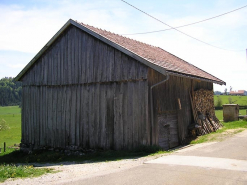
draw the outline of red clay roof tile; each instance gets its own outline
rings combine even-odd
[[[82,23],[78,23],[87,28],[98,34],[115,43],[136,54],[154,64],[166,69],[169,72],[177,73],[197,77],[203,78],[217,82],[221,84],[225,84],[225,82],[208,73],[189,63],[164,50],[161,48],[149,45],[123,36],[116,34],[91,26]]]

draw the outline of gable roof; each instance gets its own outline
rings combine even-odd
[[[35,62],[48,48],[63,32],[68,26],[73,25],[93,36],[106,43],[137,60],[142,63],[159,72],[164,75],[167,73],[173,75],[186,77],[219,84],[221,85],[226,84],[225,82],[208,73],[185,61],[158,47],[152,46],[129,38],[100,29],[74,21],[74,20],[70,19],[51,39],[40,51],[27,65],[16,77],[15,80],[20,80],[25,73]]]

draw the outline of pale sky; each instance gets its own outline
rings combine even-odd
[[[119,34],[145,32],[169,28],[131,7],[119,0],[52,0],[0,0],[0,78],[5,77],[15,77],[22,69],[39,51],[49,40],[66,22],[69,18]],[[150,34],[132,35],[125,35],[128,37],[156,46],[160,47],[169,52],[204,70],[226,82],[226,86],[215,85],[213,90],[223,90],[232,86],[233,90],[247,90],[247,59],[246,55],[247,43],[247,37],[246,33],[247,27],[247,7],[238,11],[201,23],[178,29],[188,34],[210,44],[227,49],[240,51],[230,51],[222,50],[203,44],[184,35],[174,30]],[[138,0],[132,1],[128,0],[128,2],[168,24],[174,27],[198,21],[218,15],[238,8],[247,5],[247,2],[243,0],[210,0],[206,1],[188,0],[184,1],[152,0],[146,1]]]

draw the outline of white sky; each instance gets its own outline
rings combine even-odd
[[[48,41],[66,22],[70,18],[97,27],[120,34],[150,31],[169,28],[150,18],[127,5],[119,0],[69,0],[52,1],[44,0],[0,0],[0,78],[7,76],[16,76],[22,69]],[[132,38],[164,49],[194,65],[225,81],[228,85],[224,86],[215,85],[213,90],[223,90],[232,86],[234,90],[247,90],[247,60],[246,56],[247,40],[246,32],[247,28],[247,8],[229,14],[206,22],[178,29],[192,36],[214,45],[228,49],[241,51],[235,52],[217,49],[201,43],[183,35],[173,30],[151,34],[133,35],[127,36]],[[233,0],[209,0],[204,2],[195,0],[179,1],[161,1],[163,0],[147,1],[136,0],[128,2],[145,11],[159,19],[175,27],[204,19],[236,9],[247,4],[246,1],[238,0],[237,2]]]

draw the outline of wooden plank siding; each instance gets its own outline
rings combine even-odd
[[[145,96],[139,96],[139,93],[147,91],[147,80],[143,81],[123,83],[79,85],[47,87],[39,86],[23,86],[23,92],[29,91],[32,98],[27,98],[29,105],[27,105],[25,100],[23,112],[24,118],[22,124],[23,131],[22,134],[22,143],[27,144],[31,144],[36,148],[41,147],[68,148],[74,146],[84,148],[117,149],[131,149],[147,143],[146,124],[143,120],[146,116],[146,111],[147,107],[143,105],[140,106],[141,102],[146,102]],[[47,104],[42,104],[44,96],[39,94],[48,95]],[[126,88],[130,90],[126,93],[122,93]],[[36,98],[37,93],[41,96]],[[37,103],[38,100],[42,106]],[[47,127],[46,125],[45,118],[47,121]],[[27,109],[32,112],[26,111]]]
[[[50,47],[36,62],[23,77],[21,80],[24,86],[27,85],[66,85],[77,84],[111,82],[130,80],[134,80],[147,79],[147,66],[124,54],[119,51],[82,31],[75,27],[71,26],[58,39],[55,43],[53,43]]]
[[[195,90],[201,89],[201,88],[209,90],[213,90],[213,84],[208,82],[195,80],[192,79],[175,76],[170,75],[169,80],[164,83],[157,86],[153,88],[154,118],[154,127],[152,133],[152,138],[153,144],[158,145],[159,139],[159,133],[158,116],[165,114],[173,114],[174,111],[177,112],[178,118],[178,133],[180,144],[182,144],[186,137],[188,133],[188,128],[187,130],[188,125],[194,121],[192,117],[192,113],[189,95],[192,89]],[[150,68],[149,67],[148,76],[148,83],[149,87],[165,79],[165,76],[161,74]],[[180,99],[181,106],[181,110],[179,109],[178,98]],[[150,113],[150,107],[149,109],[149,115]]]
[[[148,84],[147,77],[148,67],[84,32],[75,27],[71,26],[66,30],[36,62],[22,78],[23,86],[22,133],[22,144],[31,145],[35,148],[43,147],[66,148],[89,148],[112,149],[132,149],[144,144],[149,144],[148,109]]]

